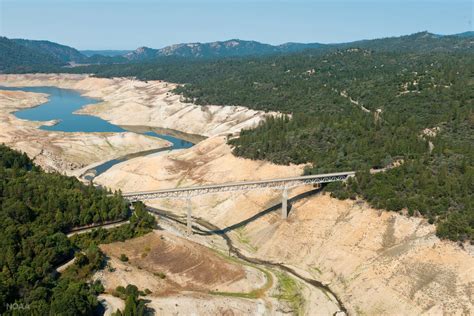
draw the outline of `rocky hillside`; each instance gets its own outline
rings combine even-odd
[[[473,36],[473,32],[468,32],[447,36],[433,34],[426,31],[404,36],[376,39],[334,44],[308,43],[286,43],[279,45],[271,45],[258,42],[235,39],[205,43],[187,43],[171,45],[160,49],[156,49],[145,47],[141,47],[134,51],[123,56],[130,60],[149,60],[164,56],[173,56],[191,58],[239,57],[244,56],[258,56],[274,54],[282,54],[303,51],[309,49],[327,50],[328,49],[342,49],[351,47],[355,47],[381,51],[400,51],[419,52],[463,50],[472,48],[472,44],[471,40]]]
[[[300,51],[305,49],[325,47],[325,45],[317,43],[306,44],[298,43],[286,43],[281,45],[275,46],[254,41],[249,41],[234,39],[224,41],[219,41],[207,43],[187,43],[177,44],[158,49],[154,49],[142,47],[124,56],[131,60],[141,60],[166,56],[174,56],[192,58],[232,57],[241,56],[253,56],[266,55],[278,53],[286,53]]]
[[[286,43],[279,45],[272,45],[258,42],[235,39],[205,43],[188,43],[176,44],[159,49],[141,47],[133,51],[79,51],[71,47],[44,40],[10,39],[0,36],[0,72],[57,72],[63,66],[70,64],[121,64],[131,62],[143,62],[152,61],[162,57],[199,58],[212,58],[258,56],[293,53],[311,49],[315,52],[338,49],[343,49],[356,47],[379,51],[430,52],[464,51],[472,48],[473,32],[468,32],[447,36],[438,35],[427,32],[419,32],[411,35],[378,39],[335,44],[307,43]]]

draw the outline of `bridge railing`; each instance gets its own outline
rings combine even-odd
[[[354,176],[356,172],[344,172],[323,174],[284,178],[261,180],[224,183],[220,184],[185,187],[150,191],[124,193],[123,197],[133,202],[147,200],[165,198],[188,198],[200,195],[222,192],[245,191],[264,189],[278,189],[282,190],[299,186],[304,185],[327,183],[339,181],[344,181],[348,178]]]

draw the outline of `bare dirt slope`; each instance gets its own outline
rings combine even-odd
[[[360,202],[335,200],[325,195],[302,200],[293,205],[293,212],[287,221],[277,221],[271,216],[250,224],[244,229],[251,245],[257,248],[256,254],[261,257],[271,258],[296,266],[329,283],[332,289],[341,294],[342,298],[354,313],[377,314],[470,314],[474,313],[474,259],[453,243],[440,241],[435,235],[434,226],[419,218],[407,218],[398,214],[375,210]]]
[[[151,302],[147,305],[154,309],[158,315],[205,313],[230,313],[230,315],[263,314],[266,309],[263,301],[257,298],[251,299],[228,295],[211,295],[211,291],[216,292],[248,293],[264,286],[268,282],[264,273],[255,268],[230,261],[222,255],[199,244],[163,231],[155,231],[144,236],[123,242],[118,242],[100,246],[109,259],[109,267],[95,274],[95,279],[101,279],[108,294],[102,295],[111,311],[121,307],[111,295],[116,287],[133,284],[143,291],[147,289],[152,292],[145,298]],[[118,259],[124,253],[129,259],[126,263]]]
[[[159,139],[128,132],[124,133],[69,133],[39,130],[39,126],[54,122],[35,122],[19,119],[12,113],[17,110],[38,105],[47,101],[47,95],[20,91],[10,91],[0,90],[0,142],[26,153],[38,164],[47,170],[54,170],[62,172],[68,172],[92,163],[111,159],[131,153],[170,146],[169,142]],[[0,79],[0,85],[4,83]]]
[[[221,297],[202,294],[183,294],[170,297],[152,298],[148,306],[154,309],[156,315],[168,316],[169,315],[230,315],[234,316],[263,315],[268,315],[265,304],[262,300],[252,300],[241,298]],[[273,313],[269,315],[284,315],[282,313]]]
[[[227,260],[222,256],[206,247],[163,231],[155,231],[144,236],[125,242],[119,242],[100,246],[105,253],[113,258],[117,258],[124,253],[129,259],[129,265],[139,267],[155,276],[161,285],[148,288],[156,294],[164,294],[172,292],[191,291],[203,291],[249,292],[264,285],[266,281],[265,276],[260,271],[233,263]],[[115,272],[106,279],[107,285],[113,289],[118,285],[113,280]],[[162,272],[166,278],[159,278]],[[133,284],[133,275],[130,280]]]
[[[263,112],[237,106],[201,106],[182,102],[180,96],[171,92],[177,85],[161,81],[150,81],[146,82],[122,78],[107,79],[103,78],[93,78],[86,75],[54,74],[23,74],[21,75],[0,75],[0,84],[6,86],[54,86],[71,89],[82,90],[86,96],[102,99],[103,102],[86,107],[78,112],[98,116],[116,125],[138,125],[173,129],[192,134],[207,136],[236,133],[242,129],[254,126],[268,115],[275,115],[275,113],[266,114]]]
[[[243,298],[216,296],[200,293],[184,293],[163,297],[147,296],[145,300],[149,300],[146,306],[154,310],[154,315],[166,316],[173,315],[225,315],[229,316],[268,315],[265,304],[262,300],[251,300]],[[107,309],[104,316],[110,316],[119,309],[123,311],[125,303],[121,299],[108,294],[100,294],[99,299],[105,301]],[[273,313],[270,315],[283,315],[283,313]]]
[[[174,187],[181,187],[196,184],[231,182],[242,180],[252,180],[299,175],[303,170],[303,165],[280,166],[261,161],[254,161],[233,156],[230,148],[226,143],[225,137],[217,136],[205,140],[188,150],[177,151],[164,155],[151,155],[130,160],[113,167],[107,172],[96,178],[97,184],[120,186],[124,192]]]
[[[325,281],[340,297],[351,314],[381,315],[450,314],[474,314],[474,258],[453,243],[439,240],[435,235],[435,227],[420,218],[410,218],[394,213],[375,210],[358,201],[339,201],[326,195],[294,200],[288,220],[282,221],[277,208],[270,207],[280,202],[280,192],[257,191],[245,193],[233,193],[210,195],[193,199],[193,215],[203,218],[222,228],[227,227],[232,238],[249,255],[287,264],[309,277]],[[254,161],[233,157],[223,139],[211,138],[193,148],[167,156],[139,158],[116,166],[98,178],[99,183],[115,188],[132,191],[181,186],[198,183],[212,183],[294,175],[302,171],[302,166],[276,166],[266,162]],[[184,206],[180,201],[151,201],[154,206],[183,214]],[[300,188],[291,192],[290,196],[294,196],[309,188]]]

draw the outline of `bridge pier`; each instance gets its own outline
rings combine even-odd
[[[288,195],[287,188],[285,187],[282,192],[282,203],[281,213],[282,219],[287,219],[288,213]]]
[[[191,236],[192,234],[192,208],[191,201],[188,197],[187,200],[187,230],[186,232],[187,236]]]

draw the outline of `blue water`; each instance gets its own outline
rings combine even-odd
[[[82,96],[78,91],[45,86],[39,87],[6,87],[0,86],[1,90],[25,91],[29,92],[44,93],[49,94],[49,101],[36,107],[18,111],[14,113],[18,118],[36,121],[60,120],[58,123],[52,126],[41,126],[40,128],[44,130],[70,132],[125,132],[126,130],[118,126],[112,124],[98,117],[87,115],[78,115],[73,113],[86,105],[99,103],[100,100]],[[150,131],[142,134],[167,140],[173,144],[172,149],[179,149],[192,147],[193,143],[168,135],[160,134]]]
[[[14,113],[18,118],[34,121],[45,121],[56,120],[59,122],[52,126],[41,126],[40,129],[52,131],[73,132],[125,132],[126,130],[118,126],[112,124],[98,117],[87,115],[78,115],[73,113],[86,105],[99,103],[100,100],[82,96],[78,91],[45,86],[37,87],[6,87],[0,86],[0,90],[23,91],[48,94],[49,98],[48,102],[32,108],[18,111]],[[142,134],[163,139],[172,143],[171,148],[161,149],[156,151],[188,148],[194,145],[193,143],[173,136],[148,131]],[[117,163],[128,159],[124,157],[109,161],[96,168],[97,174],[102,173]]]

